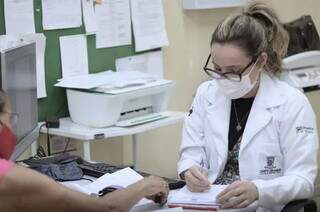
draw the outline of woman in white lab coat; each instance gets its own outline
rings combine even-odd
[[[281,71],[281,58],[285,55],[288,44],[288,35],[282,27],[274,11],[261,3],[252,3],[245,8],[242,13],[228,17],[221,22],[212,34],[211,53],[204,69],[214,79],[200,85],[189,113],[185,120],[178,172],[181,178],[185,179],[188,187],[191,191],[202,192],[209,188],[210,184],[225,184],[229,186],[218,195],[218,200],[224,208],[244,208],[256,200],[259,206],[258,211],[279,211],[286,203],[295,199],[308,198],[312,197],[314,189],[314,183],[317,173],[317,155],[318,145],[315,115],[306,97],[298,90],[277,79],[276,74]]]

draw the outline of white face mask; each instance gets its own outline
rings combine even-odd
[[[220,79],[216,80],[219,88],[225,95],[227,98],[232,99],[236,99],[240,98],[244,96],[251,91],[256,84],[258,79],[258,77],[255,79],[253,83],[251,83],[250,79],[250,75],[255,66],[256,63],[255,62],[248,74],[242,76],[242,77],[241,81],[237,82],[238,81],[232,81],[228,79]]]

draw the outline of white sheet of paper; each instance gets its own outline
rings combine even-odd
[[[188,186],[185,186],[179,190],[180,191],[170,193],[168,200],[168,203],[190,204],[194,204],[213,205],[219,205],[216,201],[216,196],[221,192],[228,186],[226,185],[211,185],[211,186],[210,190],[204,192],[198,193],[189,191],[187,187]]]
[[[65,78],[57,81],[59,82],[54,85],[60,87],[70,88],[91,89],[96,88],[100,86],[106,86],[103,88],[116,88],[130,86],[133,81],[134,84],[138,80],[143,80],[146,82],[153,79],[151,76],[141,72],[127,71],[119,72],[107,71],[102,72],[98,73],[69,77]]]
[[[125,45],[131,45],[131,26],[130,7],[129,0],[109,0],[107,1],[103,1],[102,4],[95,5],[95,11],[96,13],[98,30],[96,34],[96,48],[104,48]]]
[[[95,13],[94,8],[94,4],[93,0],[82,0],[82,7],[83,17],[85,29],[87,35],[91,34],[95,34],[97,30],[96,16]]]
[[[108,86],[101,86],[97,88],[93,89],[96,91],[105,93],[110,94],[120,94],[128,92],[131,92],[136,90],[145,89],[149,88],[174,83],[170,80],[165,80],[159,79],[161,80],[152,81],[148,81],[150,82],[145,81],[145,84],[139,85],[135,85],[129,86],[122,88],[108,88]]]
[[[79,27],[82,25],[81,0],[42,0],[42,6],[43,16],[42,14],[43,22],[43,26],[44,30],[48,30]]]
[[[88,74],[88,64],[87,43],[86,36],[84,35],[72,35],[70,36],[64,36],[60,37],[60,46],[61,56],[62,70],[62,74],[63,78],[67,78],[68,77]]]
[[[153,52],[142,54],[135,56],[133,56],[121,58],[116,59],[116,70],[119,71],[140,71],[151,75],[157,79],[163,79],[163,68],[162,51],[156,51],[154,52]]]
[[[131,9],[132,17],[133,29],[135,40],[135,50],[138,52],[161,47],[169,45],[167,34],[165,27],[165,22],[163,9],[162,4],[162,0],[131,0]]]
[[[37,97],[39,98],[43,98],[47,96],[46,90],[45,73],[45,56],[46,42],[46,38],[43,33],[38,33],[36,34],[32,34],[22,35],[21,38],[26,41],[35,42],[36,42],[36,57],[37,85]]]
[[[6,32],[7,35],[14,34],[18,35],[20,34],[35,33],[34,12],[33,4],[33,0],[5,0],[4,3],[5,22]]]
[[[143,179],[143,177],[135,171],[128,167],[120,170],[111,174],[106,174],[97,179],[93,182],[89,184],[84,186],[86,190],[90,190],[91,192],[92,193],[96,193],[97,195],[99,191],[108,186],[114,185],[124,187],[126,187],[142,179]]]

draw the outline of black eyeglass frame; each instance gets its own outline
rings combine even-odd
[[[249,67],[257,61],[258,56],[253,57],[249,64],[242,69],[239,73],[229,72],[221,73],[213,69],[207,67],[209,63],[211,56],[211,54],[210,53],[203,69],[206,73],[209,76],[215,79],[221,79],[225,78],[232,81],[236,81],[240,82],[242,80],[242,76],[243,74],[248,68]],[[226,76],[230,75],[231,74],[239,77],[239,80],[232,79],[232,78]],[[212,72],[220,76],[219,78],[214,76],[213,76],[211,72]]]

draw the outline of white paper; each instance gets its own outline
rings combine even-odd
[[[187,187],[188,186],[185,186],[178,191],[170,194],[168,201],[169,204],[177,203],[180,204],[192,204],[213,205],[219,205],[216,200],[216,196],[221,192],[228,186],[226,185],[211,185],[211,186],[210,190],[204,192],[198,193],[189,191]]]
[[[60,37],[60,48],[61,54],[62,74],[63,78],[67,78],[68,77],[88,74],[88,64],[87,43],[86,36],[84,35],[73,35],[69,36],[64,36]]]
[[[122,88],[114,87],[110,88],[109,86],[100,86],[92,90],[109,94],[120,94],[137,90],[151,88],[149,87],[154,87],[164,85],[174,83],[170,80],[164,80],[160,79],[155,81],[152,80],[148,81],[146,79],[144,84],[136,85],[130,85]]]
[[[133,83],[135,84],[138,80],[142,80],[146,83],[155,80],[151,76],[144,73],[131,71],[116,72],[110,71],[105,71],[105,72],[76,76],[64,78],[59,81],[55,86],[59,87],[72,88],[87,89],[91,89],[96,88],[103,85],[103,88],[110,89],[117,88],[121,87],[121,88],[129,86]]]
[[[38,34],[34,34],[22,35],[21,37],[24,41],[33,42],[37,43],[36,44],[36,61],[37,81],[37,97],[39,98],[43,98],[47,96],[46,90],[45,73],[45,57],[46,41],[46,37],[41,33],[36,33]]]
[[[99,191],[108,186],[114,185],[124,187],[124,188],[142,179],[143,179],[143,177],[135,171],[128,167],[120,170],[111,174],[106,174],[102,176],[96,180],[94,182],[84,186],[86,190],[90,190],[93,194],[94,193],[98,194]]]
[[[82,0],[82,7],[83,17],[85,29],[87,35],[91,34],[95,34],[97,30],[96,16],[95,13],[94,8],[94,4],[93,0]]]
[[[154,51],[156,52],[152,52],[123,58],[116,59],[116,70],[119,71],[139,71],[150,74],[151,75],[157,79],[162,79],[163,77],[163,68],[162,51]]]
[[[6,34],[10,35],[11,34],[19,35],[20,34],[35,33],[34,15],[33,0],[5,0],[4,2],[5,24],[6,30]]]
[[[101,3],[103,4],[97,4],[95,7],[95,11],[96,13],[98,30],[96,34],[96,48],[102,48],[118,46],[125,45],[131,45],[131,28],[130,7],[129,0],[108,0]]]
[[[82,25],[81,2],[80,0],[42,0],[42,9],[43,13],[42,17],[43,21],[43,26],[44,30],[48,30],[59,29],[79,27]]]
[[[131,5],[132,21],[135,40],[135,48],[137,52],[161,47],[169,45],[167,34],[165,27],[165,23],[164,14],[162,6],[162,0],[131,0]]]

